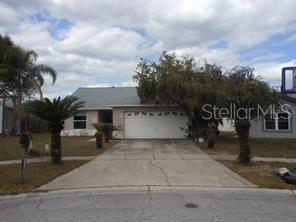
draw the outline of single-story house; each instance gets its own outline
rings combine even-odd
[[[138,96],[136,87],[102,87],[98,88],[79,88],[72,94],[78,97],[81,101],[85,101],[85,106],[79,113],[65,121],[64,128],[62,132],[62,136],[90,136],[94,135],[96,131],[93,126],[93,123],[103,122],[108,123],[112,123],[117,128],[113,132],[113,137],[118,139],[133,138],[164,138],[186,138],[187,134],[187,116],[183,110],[176,106],[157,106],[153,104],[141,104]],[[250,137],[257,138],[263,137],[288,138],[296,138],[296,94],[287,94],[281,93],[282,104],[290,104],[289,110],[292,114],[290,119],[284,118],[288,114],[279,112],[275,118],[271,118],[267,116],[255,121],[251,120]],[[233,121],[229,120],[225,120],[223,125],[219,126],[219,131],[234,131]]]
[[[93,123],[103,122],[108,123],[112,123],[117,128],[113,132],[113,137],[118,139],[133,138],[187,138],[187,117],[183,109],[177,106],[158,106],[154,104],[141,104],[140,99],[138,96],[136,87],[102,87],[100,88],[79,88],[72,94],[78,97],[81,101],[85,101],[85,106],[79,113],[65,121],[64,128],[61,135],[94,135],[96,131],[93,126]],[[289,105],[289,110],[291,114],[290,118],[287,118],[288,113],[279,111],[275,116],[267,115],[260,118],[259,120],[251,120],[250,137],[296,138],[296,67],[290,68],[283,68],[281,103]],[[234,130],[233,121],[229,121],[225,120],[223,126],[218,127],[222,131],[229,131]],[[286,78],[285,71],[291,71],[292,77]]]
[[[176,106],[157,106],[153,104],[141,104],[138,96],[136,87],[103,87],[99,88],[78,88],[72,95],[78,97],[81,101],[85,101],[85,106],[79,113],[65,121],[64,128],[61,135],[94,135],[96,131],[93,126],[93,123],[101,122],[112,123],[117,128],[113,132],[113,137],[118,139],[131,138],[186,138],[187,134],[186,130],[187,126],[187,116],[183,110]]]

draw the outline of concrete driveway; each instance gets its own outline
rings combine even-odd
[[[122,140],[104,153],[88,163],[64,175],[39,188],[42,189],[65,189],[82,188],[105,187],[125,187],[148,186],[183,186],[226,187],[254,187],[254,185],[242,178],[211,158],[206,154],[196,147],[194,143],[188,140]]]

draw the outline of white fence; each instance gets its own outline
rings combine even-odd
[[[73,129],[69,130],[62,130],[61,135],[62,136],[94,136],[96,132],[96,130],[88,129]]]

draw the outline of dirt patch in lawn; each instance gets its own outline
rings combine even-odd
[[[25,183],[21,183],[19,178],[20,174],[20,165],[10,165],[0,166],[0,195],[7,194],[15,194],[23,192],[34,192],[36,188],[52,180],[57,177],[62,175],[74,169],[87,162],[88,161],[64,161],[59,165],[55,165],[50,162],[32,163],[28,164],[26,170]]]
[[[289,189],[296,189],[296,185],[287,184],[283,179],[274,172],[274,170],[278,168],[285,167],[289,169],[296,168],[296,163],[286,163],[276,162],[272,163],[258,162],[253,162],[247,165],[240,164],[239,162],[235,161],[218,161],[220,162],[230,169],[244,178],[257,185],[260,187],[265,188]]]

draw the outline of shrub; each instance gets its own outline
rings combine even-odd
[[[108,123],[94,123],[93,125],[95,129],[99,132],[103,132],[105,139],[106,142],[108,142],[112,132],[115,128],[113,125],[114,124]]]

